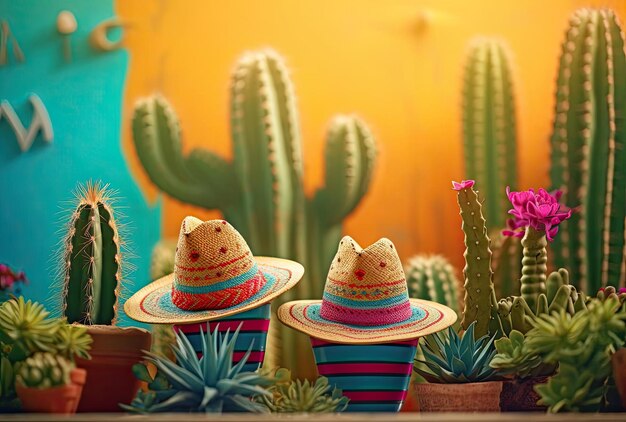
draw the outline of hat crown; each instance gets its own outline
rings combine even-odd
[[[389,239],[383,238],[364,249],[351,237],[347,236],[340,241],[338,250],[331,265],[327,279],[321,310],[321,316],[332,321],[358,325],[383,325],[408,319],[411,314],[407,285],[403,268],[395,247]]]

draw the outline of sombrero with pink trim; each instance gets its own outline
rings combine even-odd
[[[294,261],[270,257],[254,257],[246,242],[237,230],[224,220],[202,221],[194,217],[186,217],[182,223],[176,250],[174,273],[157,280],[135,293],[124,305],[124,310],[129,317],[138,321],[155,324],[189,324],[214,320],[250,310],[269,302],[297,284],[304,272],[302,265]]]
[[[279,307],[277,315],[281,322],[314,338],[338,343],[357,344],[385,343],[413,339],[440,331],[453,324],[457,318],[456,313],[448,307],[431,301],[409,298],[407,284],[402,265],[395,248],[390,240],[383,238],[365,249],[361,248],[351,237],[347,236],[342,239],[329,271],[322,300],[302,300],[288,302]]]

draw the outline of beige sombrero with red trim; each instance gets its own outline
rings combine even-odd
[[[157,280],[135,293],[124,305],[124,310],[129,317],[138,321],[155,324],[184,324],[210,321],[253,309],[271,301],[297,284],[304,272],[302,265],[294,261],[270,257],[254,257],[246,242],[237,230],[224,220],[202,221],[194,217],[186,217],[182,223],[176,250],[174,273]]]
[[[432,301],[409,298],[407,284],[401,262],[392,241],[384,238],[364,249],[347,235],[341,241],[329,271],[322,300],[302,300],[289,302],[279,307],[277,315],[281,322],[314,338],[338,343],[355,344],[381,343],[414,339],[443,330],[455,322],[458,316],[452,309]]]

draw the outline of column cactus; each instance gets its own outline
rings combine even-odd
[[[501,41],[487,38],[479,38],[474,41],[470,48],[464,72],[463,91],[463,135],[466,178],[476,180],[485,194],[483,212],[488,223],[489,232],[502,229],[505,225],[507,204],[501,193],[509,186],[513,187],[517,185],[516,122],[511,68],[506,48]]]
[[[492,256],[492,267],[494,274],[493,281],[498,299],[520,294],[520,275],[521,271],[522,251],[521,239],[509,236],[505,236],[501,233],[490,233]]]
[[[77,204],[67,225],[61,251],[61,262],[59,278],[62,284],[62,310],[69,323],[79,323],[89,325],[114,325],[117,319],[118,303],[123,280],[122,269],[122,242],[111,204],[111,197],[106,184],[88,182],[85,186],[79,186],[76,192]]]
[[[579,208],[570,220],[564,223],[561,235],[552,245],[556,267],[568,267],[579,288],[593,295],[601,287],[608,285],[624,286],[626,274],[624,270],[626,253],[625,247],[626,189],[626,93],[626,56],[624,50],[624,34],[615,12],[609,9],[585,9],[578,10],[571,16],[562,49],[557,80],[555,116],[551,141],[551,165],[550,174],[553,187],[563,190],[566,206]]]
[[[303,165],[299,124],[293,87],[282,58],[274,52],[265,50],[243,54],[231,77],[231,133],[233,144],[233,158],[230,162],[203,148],[196,148],[183,155],[178,117],[166,100],[158,96],[140,100],[136,106],[132,125],[134,143],[142,166],[152,181],[159,189],[180,201],[204,208],[220,210],[246,239],[254,254],[275,256],[297,260],[307,267],[307,276],[298,286],[285,294],[280,300],[321,296],[324,279],[341,235],[343,219],[354,210],[368,190],[376,156],[374,139],[364,123],[355,116],[337,116],[331,121],[326,142],[326,172],[324,186],[310,198],[305,197],[303,185]],[[281,328],[285,343],[292,333]],[[283,350],[294,350],[294,344],[283,344]],[[283,366],[296,368],[298,364],[283,362]]]
[[[439,255],[416,255],[408,260],[407,264],[404,269],[406,275],[409,292],[410,297],[429,300],[444,304],[459,313],[459,282],[456,276],[454,268],[447,259]]]

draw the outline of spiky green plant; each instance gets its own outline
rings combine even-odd
[[[427,381],[433,383],[464,383],[490,381],[498,378],[498,372],[488,365],[496,353],[493,343],[495,336],[490,337],[485,335],[475,339],[474,329],[477,323],[473,322],[461,337],[453,328],[449,327],[447,331],[427,336],[423,346],[424,360],[418,359],[413,370]]]
[[[327,134],[324,186],[310,199],[305,198],[303,183],[303,168],[299,124],[293,87],[282,58],[271,50],[245,53],[237,64],[231,79],[231,126],[234,158],[230,162],[204,148],[194,148],[188,155],[183,155],[178,118],[170,105],[161,96],[140,100],[135,108],[133,123],[133,137],[138,156],[147,174],[157,187],[178,200],[208,209],[219,209],[224,216],[245,238],[255,254],[293,259],[304,264],[308,274],[296,288],[282,296],[281,301],[296,298],[322,297],[324,279],[341,235],[343,221],[358,205],[368,189],[375,161],[375,143],[369,130],[359,118],[352,116],[337,116],[332,121]],[[301,343],[295,344],[293,329],[281,328],[283,351],[305,349],[308,338],[300,336]],[[283,362],[283,366],[301,369],[294,353],[284,354],[292,360]]]
[[[56,333],[55,346],[55,352],[72,362],[76,356],[83,359],[90,359],[91,357],[89,353],[93,341],[85,326],[62,323]]]
[[[485,193],[484,213],[487,219],[489,231],[502,229],[506,222],[508,205],[506,198],[501,195],[507,186],[514,188],[517,184],[517,159],[515,107],[511,69],[506,48],[501,41],[487,38],[474,39],[467,58],[464,75],[463,90],[463,134],[466,178],[476,180]]]
[[[328,385],[328,379],[324,377],[319,377],[313,382],[306,380],[292,380],[290,371],[284,368],[279,368],[271,373],[269,378],[275,380],[273,385],[267,389],[271,394],[271,396],[263,396],[256,399],[274,413],[331,413],[344,411],[347,406],[349,401],[347,397],[343,396],[341,389]]]
[[[61,301],[62,312],[70,323],[112,325],[117,321],[118,301],[122,285],[122,243],[112,206],[112,197],[107,185],[103,185],[99,182],[79,186],[76,191],[76,206],[72,213],[66,228],[66,233],[61,246],[58,279],[62,286]]]
[[[42,352],[33,354],[20,364],[18,372],[16,376],[16,381],[27,387],[44,389],[67,385],[70,383],[70,374],[74,366],[72,362],[59,355],[46,352]]]
[[[182,411],[189,412],[219,413],[226,411],[266,412],[267,408],[251,399],[256,396],[269,396],[270,394],[265,388],[272,382],[261,374],[250,372],[241,372],[250,354],[250,349],[236,365],[232,363],[235,346],[239,333],[238,328],[229,339],[229,331],[219,334],[217,326],[212,334],[207,323],[207,333],[201,331],[202,357],[198,357],[191,343],[183,333],[176,333],[177,344],[173,349],[176,359],[176,363],[147,351],[146,359],[157,367],[158,375],[152,379],[149,373],[136,366],[134,370],[139,379],[146,381],[153,390],[146,392],[139,392],[131,404],[122,406],[125,410],[141,413]]]
[[[626,313],[618,312],[621,303],[614,299],[609,299],[603,302],[596,299],[591,301],[586,309],[572,316],[563,310],[555,311],[550,314],[543,314],[533,321],[533,327],[526,335],[526,345],[529,352],[538,356],[546,363],[558,364],[558,371],[547,383],[534,387],[541,397],[539,404],[547,405],[552,413],[563,411],[598,411],[604,403],[608,387],[607,381],[611,373],[611,355],[615,350],[623,345],[626,337]]]
[[[570,220],[562,224],[561,233],[552,246],[556,266],[569,268],[578,288],[590,294],[607,285],[624,286],[625,232],[626,206],[626,180],[624,176],[626,159],[626,80],[623,76],[626,68],[626,56],[624,50],[624,34],[614,10],[582,8],[571,15],[562,48],[557,82],[555,115],[551,144],[551,167],[550,174],[553,187],[563,189],[565,205],[579,208]]]
[[[492,257],[493,281],[496,292],[496,297],[501,298],[506,298],[512,296],[519,295],[520,291],[520,276],[522,268],[522,248],[521,241],[518,237],[508,236],[504,236],[500,231],[490,234]]]
[[[459,282],[456,276],[454,267],[442,256],[438,255],[417,255],[409,259],[404,269],[406,276],[410,297],[434,301],[448,306],[456,312],[459,312],[459,294],[458,290]]]

